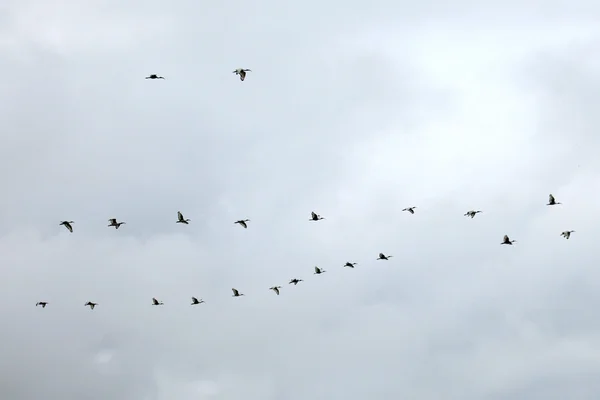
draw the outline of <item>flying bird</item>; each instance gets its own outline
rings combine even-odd
[[[175,222],[178,223],[189,224],[190,219],[184,219],[184,218],[183,214],[179,211],[177,213],[178,217],[178,221]]]
[[[515,242],[517,241],[515,240],[510,240],[508,235],[504,235],[502,244],[511,245]]]
[[[245,228],[247,228],[247,222],[251,222],[250,221],[249,219],[244,219],[246,220],[239,220],[234,222],[234,224],[238,224]]]
[[[326,272],[326,271],[316,266],[314,268],[315,271],[314,274],[321,274]]]
[[[204,303],[206,302],[201,299],[199,301],[196,297],[192,297],[191,299],[192,301],[191,305],[195,305],[203,303]]]
[[[294,278],[295,279],[291,279],[289,283],[290,284],[294,283],[292,284],[296,285],[298,284],[298,283],[303,281],[302,279],[298,279]]]
[[[557,202],[556,203],[554,196],[551,194],[549,194],[549,198],[548,202],[549,201],[547,205],[554,205],[561,204],[563,203]]]
[[[320,217],[322,216],[315,213],[316,212],[311,212],[311,218],[308,220],[312,221],[316,221],[326,219],[322,217]]]
[[[382,253],[379,253],[379,255],[377,259],[378,260],[389,260],[387,259],[394,257],[391,255],[387,256]]]
[[[89,301],[83,306],[89,306],[92,311],[98,303],[90,302]]]
[[[157,74],[151,74],[151,75],[145,78],[146,79],[165,79],[164,77],[156,75]]]
[[[156,306],[163,305],[165,304],[162,302],[160,302],[155,298],[153,296],[152,301],[152,305]]]
[[[483,211],[477,211],[471,210],[464,214],[464,216],[471,217],[469,218],[473,218],[475,217],[477,213],[481,213]]]
[[[249,69],[245,69],[239,68],[233,71],[234,74],[239,75],[241,81],[244,81],[246,76],[246,72],[253,72]]]
[[[117,222],[116,218],[112,218],[108,220],[109,222],[108,228],[109,227],[115,227],[115,229],[119,229],[120,226],[124,224],[126,224],[126,222]]]
[[[239,292],[237,289],[233,288],[232,287],[233,295],[232,297],[236,297],[243,296],[245,295],[240,293]]]
[[[280,290],[278,289],[281,289],[281,286],[273,286],[275,287],[271,287],[270,290],[272,290],[278,295],[280,294]]]
[[[68,229],[71,233],[73,232],[73,228],[71,224],[75,223],[73,222],[75,221],[63,221],[58,225],[64,225],[66,229]]]
[[[43,301],[42,302],[38,302],[36,303],[36,307],[38,306],[42,306],[40,307],[45,308],[48,303]]]
[[[414,214],[414,209],[418,208],[415,206],[411,207],[409,207],[402,210],[403,211],[407,211],[411,213],[412,214]]]
[[[571,231],[565,231],[561,233],[561,237],[562,235],[565,239],[569,239],[571,235],[571,233],[576,232],[573,230],[569,230]]]
[[[346,262],[344,266],[345,267],[354,268],[355,265],[357,265],[357,263],[354,263]]]

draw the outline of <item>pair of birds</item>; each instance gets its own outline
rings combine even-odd
[[[196,305],[200,304],[205,303],[205,301],[201,299],[199,300],[195,297],[191,297],[192,302],[191,305]],[[153,297],[152,300],[152,305],[156,306],[163,305],[165,304]]]
[[[246,73],[252,71],[249,69],[238,68],[232,72],[239,76],[241,81],[245,81]],[[144,79],[151,79],[153,80],[158,79],[162,79],[164,80],[165,78],[156,74],[152,74],[148,76]]]
[[[108,227],[115,227],[115,229],[120,229],[118,228],[122,225],[127,223],[125,222],[117,222],[117,218],[110,218],[112,219],[108,219],[109,223]],[[72,224],[75,222],[73,221],[63,221],[58,225],[63,225],[68,230],[69,230],[72,234],[73,230]]]

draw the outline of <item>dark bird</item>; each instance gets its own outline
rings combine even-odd
[[[515,242],[517,241],[515,240],[510,240],[508,235],[504,235],[502,244],[511,245]]]
[[[388,259],[393,257],[392,255],[386,256],[382,253],[379,253],[379,255],[377,259],[378,260],[388,260]]]
[[[308,220],[312,221],[316,221],[326,219],[322,217],[320,217],[322,216],[315,213],[316,212],[311,212],[311,218]]]
[[[275,287],[271,287],[270,290],[273,290],[278,296],[280,293],[281,286],[273,286]]]
[[[244,81],[246,76],[246,72],[253,72],[249,69],[245,69],[239,68],[233,71],[234,74],[239,75],[241,81]]]
[[[75,223],[73,222],[75,221],[63,221],[58,225],[64,225],[66,229],[68,229],[71,233],[73,232],[73,228],[71,224]]]
[[[115,229],[119,229],[120,226],[124,224],[126,224],[126,222],[117,222],[116,218],[112,218],[108,220],[109,222],[108,228],[109,227],[115,227]]]
[[[192,297],[191,299],[192,301],[191,305],[195,305],[203,303],[205,303],[202,299],[198,300],[196,297]]]
[[[469,218],[473,218],[475,217],[477,213],[481,213],[483,211],[477,211],[471,210],[464,214],[464,216],[471,217]]]
[[[354,263],[346,262],[344,266],[345,267],[354,268],[355,265],[357,265],[357,263]]]
[[[36,303],[36,307],[38,306],[42,306],[40,307],[45,308],[48,303],[46,302],[41,301],[43,302],[38,302]]]
[[[251,222],[250,221],[249,219],[244,219],[246,220],[239,220],[234,222],[234,224],[238,224],[245,228],[247,228],[247,222]]]
[[[177,213],[178,217],[178,221],[176,221],[176,223],[180,223],[187,224],[192,220],[188,219],[184,219],[184,218],[183,214],[179,211]]]
[[[153,296],[152,301],[152,305],[156,306],[163,305],[165,304],[162,302],[160,302],[155,298]]]
[[[314,269],[315,270],[314,274],[321,274],[326,272],[325,270],[318,268],[320,267],[315,266]]]
[[[83,306],[89,306],[92,311],[98,303],[90,302],[89,301]]]
[[[237,289],[233,288],[232,287],[233,295],[232,297],[236,297],[243,296],[245,295],[240,293],[239,292]]]
[[[156,75],[157,74],[151,74],[151,75],[145,78],[146,79],[165,79],[164,77]]]
[[[403,211],[407,211],[411,213],[412,214],[414,214],[414,209],[418,208],[415,206],[411,207],[409,207],[402,210]]]
[[[303,281],[302,279],[298,279],[294,278],[295,279],[291,279],[289,283],[290,284],[294,283],[292,284],[296,285],[298,284],[298,283]]]
[[[565,231],[561,233],[561,237],[562,235],[565,239],[569,239],[571,235],[571,233],[572,233],[576,232],[573,230],[569,230],[571,231]]]
[[[563,203],[557,202],[556,203],[554,196],[551,194],[549,194],[549,198],[548,202],[549,201],[547,205],[556,205],[561,204]]]

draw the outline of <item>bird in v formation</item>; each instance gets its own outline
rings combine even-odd
[[[110,218],[108,227],[115,227],[117,230],[122,225],[126,222],[117,222],[117,218]],[[178,210],[176,223],[180,223],[188,225],[191,220],[185,219],[182,213]],[[72,234],[74,221],[70,221],[65,220],[58,224],[64,226]],[[311,210],[309,221],[315,221],[324,220],[325,218]],[[502,240],[501,245],[513,245],[517,240],[511,240],[508,235],[504,235]],[[551,206],[563,204],[556,201],[554,196],[550,193],[547,205]],[[469,210],[463,216],[474,218],[477,214],[483,212],[480,210]],[[242,219],[234,222],[234,224],[238,224],[247,230],[249,219]],[[380,252],[376,260],[384,260],[388,261],[394,255],[386,255]],[[191,305],[196,305],[205,303],[205,301],[191,296],[192,301]],[[561,233],[562,238],[569,239],[574,230],[568,230]],[[314,266],[314,275],[320,275],[326,272],[324,269]],[[281,286],[273,286],[268,289],[273,291],[276,295],[280,295]],[[239,297],[246,295],[241,293],[236,289],[232,287],[233,297]],[[84,305],[92,310],[99,304],[89,301]],[[296,278],[292,278],[289,283],[295,286],[304,280]],[[162,301],[152,298],[152,305],[156,306],[165,305]],[[343,267],[353,268],[358,264],[354,262],[346,262]],[[402,209],[402,211],[409,211],[412,215],[417,207],[414,206]],[[35,304],[44,308],[50,303],[45,301],[40,301]],[[158,78],[149,78],[153,80]]]

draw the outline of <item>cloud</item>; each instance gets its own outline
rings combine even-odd
[[[273,399],[338,398],[501,399],[596,398],[600,390],[592,373],[598,369],[598,258],[595,254],[598,165],[594,97],[599,78],[594,51],[599,42],[598,31],[586,15],[599,11],[595,4],[560,14],[562,2],[547,3],[545,19],[524,5],[518,17],[509,3],[469,8],[465,1],[452,8],[434,1],[411,6],[385,2],[343,5],[223,2],[206,6],[182,1],[168,7],[155,2],[119,7],[109,0],[92,6],[60,1],[55,8],[33,1],[7,3],[0,31],[0,45],[6,53],[2,98],[0,233],[2,318],[1,396],[8,399]],[[239,67],[253,69],[243,84],[231,71]],[[128,222],[118,230],[106,226],[112,217]],[[178,209],[192,222],[187,226],[175,223]],[[518,241],[513,247],[499,245],[505,233]],[[65,219],[75,221],[72,235],[58,223]],[[324,215],[326,221],[308,222],[311,210]],[[564,204],[546,207],[549,192]],[[248,230],[232,223],[239,218],[250,218]],[[144,80],[150,72],[166,76],[164,81]],[[469,209],[484,210],[473,219],[462,216]],[[388,261],[375,261],[379,252],[395,255]],[[568,242],[559,235],[566,229],[576,231]],[[191,296],[203,298],[207,303],[191,307]],[[327,274],[313,275],[313,266],[325,267]],[[151,297],[164,301],[164,307],[152,307]],[[88,300],[99,303],[95,311],[83,306]],[[359,263],[355,269],[342,268],[346,261]],[[291,278],[305,279],[298,286],[287,284]],[[42,300],[50,302],[44,310],[33,305]],[[417,205],[414,216],[400,210]],[[282,285],[280,297],[267,289]],[[232,298],[232,286],[246,295]]]

